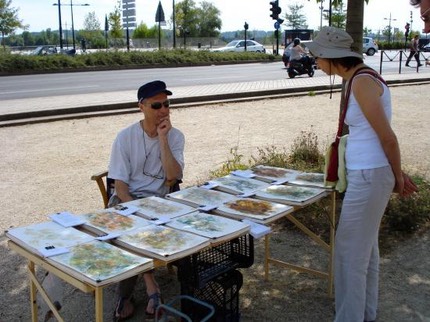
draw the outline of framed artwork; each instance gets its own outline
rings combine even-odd
[[[324,174],[322,173],[306,173],[302,172],[297,174],[295,178],[289,181],[288,184],[304,186],[323,188],[330,189],[332,188],[326,187],[325,188],[324,178]]]
[[[134,215],[141,216],[146,219],[156,220],[163,216],[165,217],[174,218],[195,211],[195,208],[181,203],[166,199],[154,196],[145,198],[139,199],[122,204],[125,205],[131,205],[136,206],[140,210]]]
[[[239,219],[248,219],[261,224],[267,224],[286,215],[295,209],[291,206],[279,203],[269,202],[271,201],[249,198],[240,198],[225,203],[214,210],[215,213],[229,217]]]
[[[68,253],[51,257],[47,260],[56,267],[61,266],[64,271],[95,286],[99,286],[115,282],[148,270],[153,269],[153,260],[132,254],[108,243],[96,240],[91,242],[78,245],[70,248]]]
[[[89,213],[80,215],[86,222],[83,227],[96,234],[101,234],[120,233],[131,230],[148,225],[149,221],[134,215],[125,216],[117,213],[113,211],[101,211],[99,212]]]
[[[174,229],[164,226],[149,225],[144,227],[128,232],[120,236],[116,239],[113,242],[123,247],[131,249],[141,255],[159,259],[163,261],[168,262],[183,257],[187,256],[204,248],[209,246],[209,241],[207,238],[186,232]]]
[[[272,185],[267,188],[257,192],[255,197],[276,202],[284,203],[292,205],[305,205],[315,201],[327,195],[328,192],[324,189],[307,187],[287,185]]]
[[[233,175],[229,175],[213,179],[208,182],[215,185],[214,189],[222,191],[229,193],[236,194],[251,195],[257,190],[259,190],[267,187],[271,184],[257,180],[249,178],[243,178]]]
[[[64,227],[54,222],[50,221],[10,229],[6,232],[6,236],[18,244],[28,250],[43,256],[49,255],[44,250],[65,248],[70,247],[90,241],[95,239],[94,237],[86,233],[80,231],[72,227]]]
[[[233,195],[218,191],[211,190],[197,187],[191,187],[166,195],[166,198],[180,202],[190,205],[194,207],[200,207],[211,206],[216,207],[227,201],[232,200],[235,198]]]
[[[167,226],[173,228],[186,231],[206,237],[217,241],[234,238],[248,232],[251,227],[243,222],[215,215],[196,211],[177,218],[168,223]]]

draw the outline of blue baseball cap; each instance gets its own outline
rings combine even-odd
[[[172,95],[172,92],[166,89],[166,85],[163,81],[157,80],[155,81],[149,82],[143,85],[138,89],[137,96],[139,102],[144,99],[152,97],[160,93],[164,93],[168,95]]]

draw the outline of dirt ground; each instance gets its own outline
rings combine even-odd
[[[139,113],[12,127],[0,128],[0,167],[4,170],[0,173],[1,205],[0,226],[1,232],[10,228],[48,220],[46,215],[63,210],[79,213],[100,209],[103,205],[96,184],[90,180],[90,176],[107,168],[111,144],[118,131],[141,117]],[[217,168],[230,157],[230,149],[236,147],[245,160],[257,153],[257,148],[272,146],[288,149],[302,131],[311,131],[318,135],[322,150],[336,132],[339,94],[335,94],[331,101],[327,95],[253,101],[176,109],[172,109],[172,123],[184,132],[186,138],[184,187],[200,183],[207,179],[210,171]],[[264,281],[263,256],[264,240],[256,240],[254,266],[240,270],[244,276],[244,284],[240,293],[240,308],[243,321],[330,321],[333,317],[333,299],[327,296],[327,281],[289,270],[272,267],[270,281]],[[380,289],[379,321],[430,321],[430,274],[428,254],[430,239],[428,232],[404,242],[389,253],[382,255]],[[430,152],[430,110],[427,104],[422,103],[428,95],[429,85],[392,88],[393,102],[393,126],[400,142],[404,167],[411,172],[418,172],[429,178]],[[7,248],[7,240],[2,232],[0,236],[0,304],[0,322],[29,321],[31,316],[25,260]],[[284,260],[290,260],[302,265],[325,269],[328,262],[327,254],[299,232],[286,229],[281,221],[273,226],[274,232],[271,239],[272,254]],[[66,321],[93,321],[93,297],[69,286],[64,289],[66,299],[62,310]],[[161,269],[156,271],[165,300],[178,293],[179,285],[175,277]],[[114,286],[108,286],[104,294],[104,308],[105,320],[110,321],[114,304]],[[137,291],[137,304],[141,304],[133,321],[142,320],[145,298],[142,282]]]

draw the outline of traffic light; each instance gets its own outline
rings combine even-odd
[[[280,14],[282,9],[280,8],[278,4],[278,0],[275,0],[270,2],[271,7],[270,10],[272,12],[270,16],[273,20],[278,20]]]
[[[408,23],[406,23],[405,28],[405,38],[407,38],[409,34],[410,26],[410,24]]]

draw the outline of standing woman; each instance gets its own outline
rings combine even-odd
[[[306,44],[317,60],[318,67],[328,75],[338,75],[351,84],[351,90],[347,105],[345,123],[350,126],[345,155],[348,185],[343,202],[340,218],[336,233],[335,246],[335,286],[336,322],[352,322],[375,321],[377,312],[379,263],[378,232],[381,220],[392,192],[396,192],[401,196],[406,196],[417,191],[417,187],[401,169],[401,161],[398,141],[390,125],[391,117],[391,100],[390,91],[380,76],[363,62],[362,55],[352,51],[351,46],[353,41],[350,35],[343,30],[332,27],[323,27],[313,42]]]

